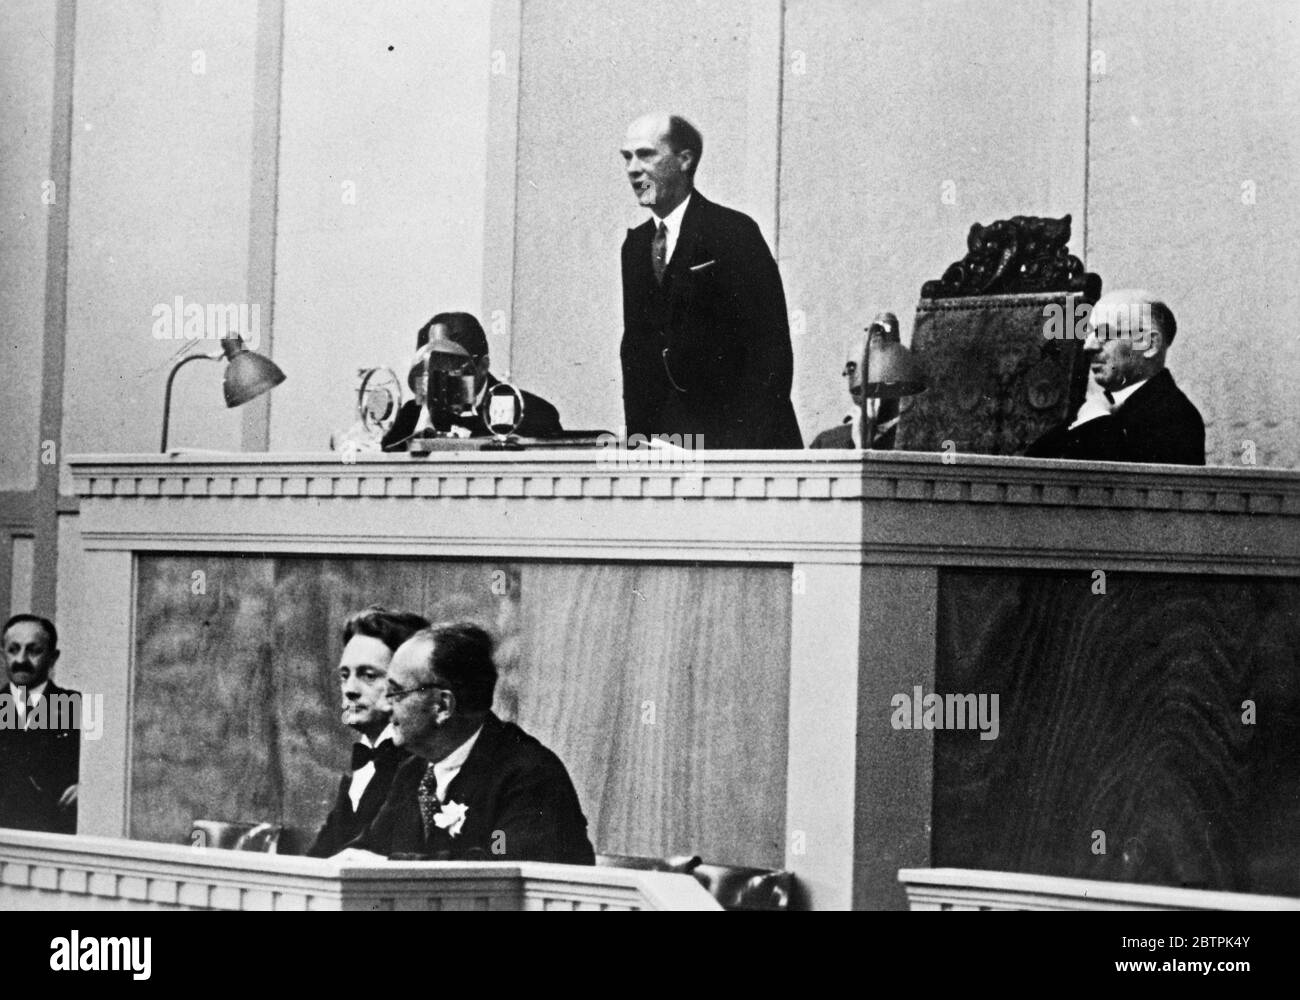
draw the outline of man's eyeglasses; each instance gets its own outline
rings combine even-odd
[[[384,692],[387,700],[394,702],[400,701],[411,695],[428,690],[438,689],[443,690],[452,690],[445,685],[441,684],[425,684],[405,689],[389,685]]]

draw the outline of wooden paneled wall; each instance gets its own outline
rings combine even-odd
[[[346,760],[350,732],[339,723],[335,669],[341,650],[341,625],[347,614],[373,601],[418,611],[435,619],[468,618],[486,625],[499,638],[497,714],[516,720],[559,754],[575,780],[598,852],[640,854],[700,853],[710,860],[779,867],[784,857],[790,598],[789,567],[761,567],[477,562],[387,559],[280,557],[245,558],[197,555],[140,555],[138,566],[129,828],[132,838],[182,842],[194,818],[272,820],[308,837],[325,817]]]
[[[980,740],[978,731],[936,731],[933,866],[989,869],[1235,891],[1300,895],[1300,721],[1300,581],[1200,579],[1152,574],[951,571],[941,573],[936,687],[939,692],[999,694],[1000,731],[997,740]]]

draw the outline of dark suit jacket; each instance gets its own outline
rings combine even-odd
[[[814,439],[810,446],[814,449],[853,449],[857,447],[852,438],[852,423],[846,422],[819,433]]]
[[[1176,385],[1170,371],[1163,369],[1137,390],[1113,414],[1088,421],[1071,431],[1065,422],[1049,431],[1030,446],[1026,453],[1028,457],[1197,465],[1205,465],[1205,429],[1200,413]]]
[[[656,226],[652,219],[629,231],[622,248],[624,328],[621,350],[625,420],[627,435],[702,435],[704,448],[802,448],[802,440],[790,398],[793,364],[785,297],[778,268],[755,222],[740,212],[714,204],[695,191],[685,211],[675,249],[660,286],[654,275],[651,246]]]
[[[390,741],[384,741],[375,754],[375,772],[365,789],[355,811],[349,793],[352,776],[350,771],[341,777],[335,804],[313,843],[306,853],[312,857],[328,857],[340,851],[363,830],[376,816],[386,799],[398,768],[411,756]]]
[[[898,400],[887,399],[881,401],[873,447],[877,450],[890,450],[894,448],[897,425],[898,409]],[[853,442],[851,418],[847,418],[839,425],[821,432],[816,436],[809,447],[813,449],[854,449],[860,447]],[[879,430],[884,424],[885,430]],[[865,421],[862,430],[865,432]]]
[[[445,800],[468,806],[463,827],[455,837],[435,826],[426,839],[418,802],[418,788],[429,762],[414,756],[399,767],[386,801],[373,822],[349,846],[388,855],[419,854],[440,860],[539,861],[594,865],[594,851],[587,835],[587,823],[568,773],[557,756],[513,723],[505,723],[489,712],[472,752],[446,790]]]
[[[80,693],[58,687],[50,680],[45,688],[43,711],[46,727],[21,730],[11,727],[0,727],[0,826],[18,829],[72,834],[76,832],[77,804],[61,809],[57,803],[68,786],[78,783],[79,767],[80,729],[66,724],[61,728],[53,728],[58,721],[69,722],[69,718],[56,719],[51,698],[57,695],[80,697]],[[8,683],[0,685],[0,694],[9,695]],[[33,717],[28,717],[29,726],[37,720]]]
[[[559,437],[562,433],[561,421],[556,407],[541,397],[522,389],[520,393],[524,402],[524,416],[516,433],[519,437],[544,439]],[[405,450],[407,440],[414,431],[419,419],[420,405],[414,400],[408,400],[401,408],[393,425],[384,436],[382,446],[384,450]],[[490,433],[481,419],[482,407],[473,419],[454,419],[454,423],[469,429],[473,438],[489,437]],[[489,373],[486,382],[486,389],[499,384],[499,380]]]

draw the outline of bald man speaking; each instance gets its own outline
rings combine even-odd
[[[1177,386],[1165,365],[1167,352],[1178,329],[1171,309],[1144,290],[1122,290],[1103,295],[1092,309],[1087,322],[1088,335],[1082,348],[1089,360],[1094,385],[1072,423],[1057,426],[1033,443],[1026,453],[1029,457],[1198,465],[1205,465],[1205,428],[1200,412]]]
[[[682,117],[656,114],[632,122],[621,150],[627,177],[638,203],[652,213],[643,224],[629,231],[622,248],[624,328],[621,350],[626,435],[667,438],[683,447],[715,449],[802,448],[802,440],[790,398],[793,364],[785,297],[778,267],[755,222],[743,213],[712,203],[694,188],[694,176],[704,148],[700,132]]]

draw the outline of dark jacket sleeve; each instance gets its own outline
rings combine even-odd
[[[673,291],[679,303],[669,341],[669,358],[674,381],[693,399],[716,399],[724,419],[725,436],[767,447],[803,447],[789,402],[793,376],[793,358],[785,296],[778,267],[756,223],[743,214],[709,206],[709,216],[700,224],[707,227],[694,256],[695,266],[715,262],[697,271],[678,272]]]
[[[622,247],[621,257],[624,328],[620,349],[625,428],[628,437],[637,434],[647,436],[659,428],[658,419],[666,388],[660,345],[656,338],[651,337],[642,294],[644,290],[638,287],[633,257],[634,249],[640,242],[634,231],[630,229]]]
[[[419,851],[418,835],[412,835],[410,829],[412,822],[419,823],[418,814],[413,813],[416,789],[425,770],[425,761],[411,756],[398,767],[383,804],[374,817],[355,838],[340,848],[355,848],[370,851],[387,857],[396,852]]]
[[[524,415],[517,432],[520,437],[543,439],[558,437],[563,432],[558,409],[548,401],[530,392],[523,392],[524,402]]]
[[[52,800],[51,807],[53,817],[52,832],[71,834],[77,833],[77,802],[67,806],[60,806],[57,801],[69,787],[79,783],[80,730],[75,727],[67,730],[56,732],[51,762],[49,795]],[[79,700],[81,694],[74,693]]]
[[[525,860],[588,865],[594,864],[594,852],[587,835],[587,824],[570,778],[560,761],[547,751],[543,757],[518,768],[503,783],[503,790],[494,820],[489,846],[491,860]]]
[[[343,804],[343,797],[347,795],[348,778],[346,775],[341,781],[334,805],[312,844],[305,854],[310,857],[328,857],[343,849],[346,839],[344,835],[345,820]]]
[[[782,437],[774,425],[780,419],[789,400],[793,378],[793,356],[783,284],[777,264],[765,242],[756,223],[746,219],[749,236],[745,243],[749,257],[746,268],[752,276],[752,294],[746,294],[742,302],[741,325],[750,334],[743,340],[748,350],[745,367],[749,383],[746,387],[750,403],[746,416],[746,425],[752,427],[755,440],[766,442]],[[802,440],[792,441],[792,447],[802,447]]]
[[[409,400],[402,405],[394,422],[382,440],[382,450],[387,451],[396,451],[407,450],[407,440],[414,431],[418,421],[420,410],[419,404],[414,400]]]

